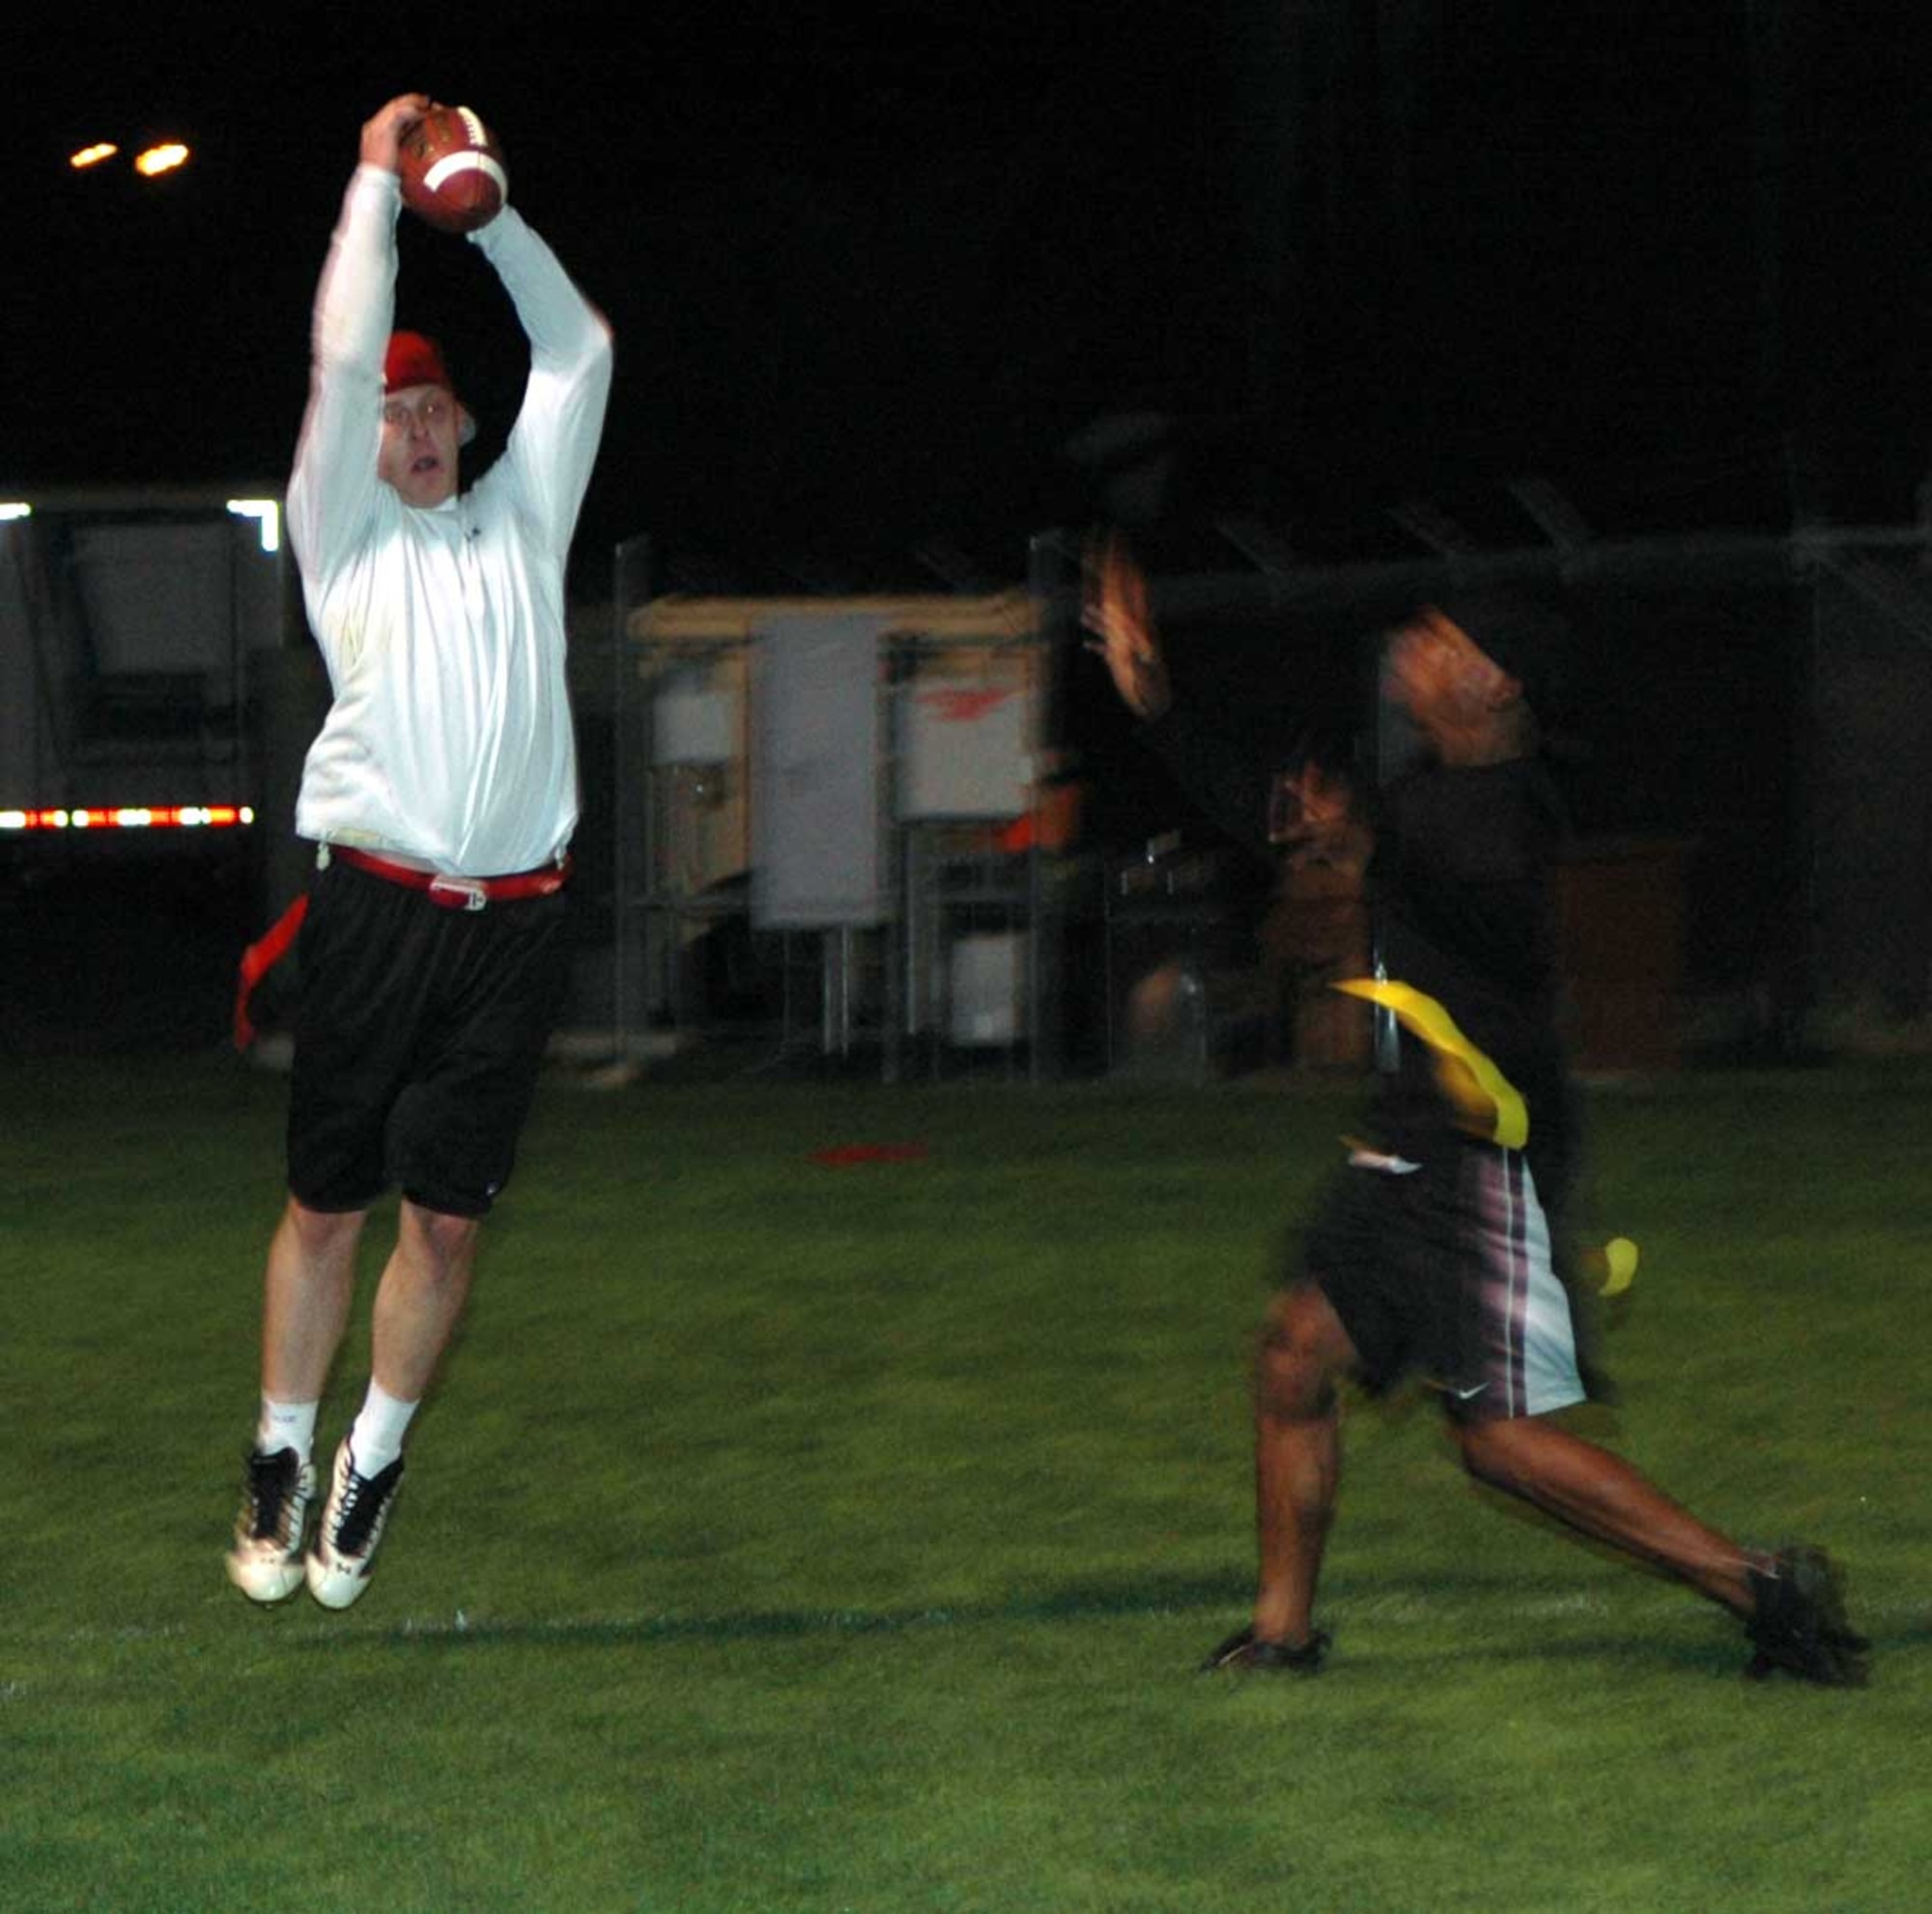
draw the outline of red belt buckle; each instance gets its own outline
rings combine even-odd
[[[440,908],[472,912],[485,910],[488,900],[487,889],[483,883],[440,873],[432,878],[427,887],[429,899]]]

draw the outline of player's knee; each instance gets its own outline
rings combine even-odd
[[[1521,1439],[1528,1426],[1525,1422],[1508,1417],[1455,1424],[1462,1462],[1466,1472],[1473,1478],[1503,1492],[1521,1493],[1528,1475]]]
[[[407,1200],[402,1207],[402,1227],[412,1240],[412,1245],[427,1268],[445,1279],[464,1275],[470,1266],[480,1226],[479,1219],[432,1210]]]
[[[305,1258],[325,1258],[353,1246],[366,1220],[365,1211],[332,1212],[312,1209],[291,1196],[285,1210],[286,1227],[293,1232]]]
[[[1316,1291],[1292,1291],[1274,1299],[1264,1318],[1258,1342],[1255,1369],[1257,1406],[1264,1414],[1285,1420],[1313,1420],[1333,1413],[1340,1366],[1329,1327],[1333,1313]]]

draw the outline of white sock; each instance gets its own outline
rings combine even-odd
[[[400,1455],[405,1433],[418,1405],[392,1397],[371,1379],[363,1406],[349,1434],[355,1471],[366,1478],[377,1475]]]
[[[318,1402],[293,1403],[275,1401],[264,1395],[262,1399],[256,1440],[257,1451],[269,1456],[284,1448],[294,1448],[299,1462],[305,1464],[310,1460],[319,1407]]]

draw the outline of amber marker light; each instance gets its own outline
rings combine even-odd
[[[198,806],[128,806],[89,808],[0,809],[0,833],[20,833],[40,831],[228,828],[247,828],[256,821],[253,807],[222,804]]]

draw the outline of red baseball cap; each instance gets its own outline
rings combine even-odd
[[[424,385],[441,387],[456,398],[460,415],[459,442],[466,444],[475,436],[475,422],[455,391],[440,342],[427,335],[410,330],[395,330],[390,336],[384,358],[384,390],[390,392]]]
[[[420,385],[437,386],[455,393],[440,343],[427,335],[407,330],[392,331],[386,350],[384,365],[384,386],[386,390],[393,391]]]

